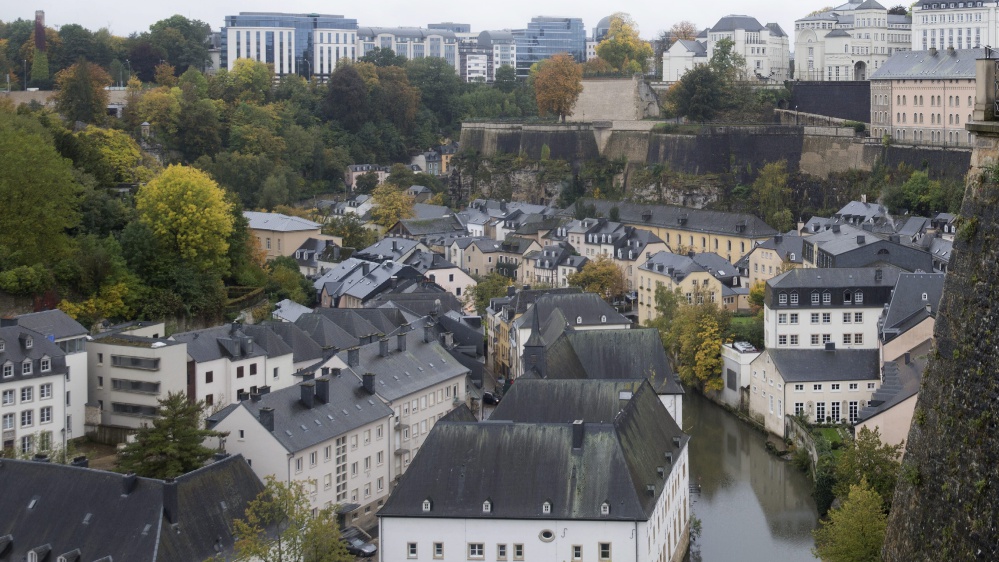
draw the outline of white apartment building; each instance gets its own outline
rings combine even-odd
[[[896,268],[801,268],[794,269],[767,281],[764,308],[764,338],[766,349],[825,349],[831,346],[836,349],[877,349],[879,332],[878,320],[885,305],[889,302],[900,271]]]
[[[465,411],[440,423],[379,514],[380,560],[466,561],[471,560],[635,560],[643,562],[680,561],[688,543],[689,495],[688,441],[646,382],[635,392],[620,393],[621,383],[604,381],[523,381],[509,391],[515,393],[519,384],[530,385],[534,400],[518,400],[524,407],[512,409],[499,405],[492,417],[499,422],[477,422]],[[590,420],[616,419],[614,425]]]
[[[912,19],[907,15],[888,14],[888,9],[873,0],[850,0],[846,3],[821,13],[805,17],[795,21],[795,78],[802,80],[837,81],[866,80],[886,62],[894,53],[910,50]]]
[[[237,59],[246,58],[266,63],[272,66],[276,77],[297,73],[310,78],[314,76],[323,81],[335,70],[338,61],[342,59],[356,60],[360,56],[357,51],[357,21],[340,15],[314,14],[298,14],[263,12],[243,12],[238,15],[226,16],[221,33],[221,64],[223,68],[232,69]]]
[[[85,433],[86,405],[90,400],[87,393],[88,366],[86,345],[89,338],[87,329],[60,310],[50,310],[33,313],[17,316],[18,325],[39,333],[59,347],[65,355],[65,360],[68,371],[65,392],[65,407],[67,439],[83,437]]]
[[[357,56],[362,57],[376,48],[393,50],[397,55],[403,56],[410,60],[430,57],[435,58],[443,58],[454,68],[456,72],[460,73],[458,46],[458,38],[453,31],[441,29],[399,28],[359,27],[357,31]]]
[[[491,51],[489,74],[486,81],[491,82],[495,80],[496,72],[503,66],[516,67],[517,53],[517,49],[513,34],[508,30],[500,30],[488,31],[480,32],[477,42],[478,49],[485,49]]]
[[[999,2],[993,0],[961,1],[919,0],[912,5],[912,36],[911,49],[924,51],[933,48],[941,50],[951,47],[955,49],[977,49],[987,45],[995,45],[999,34],[999,18],[996,13]]]
[[[3,449],[19,455],[27,455],[64,450],[68,439],[83,436],[83,431],[74,436],[70,430],[74,421],[69,413],[75,401],[86,402],[86,371],[72,372],[67,361],[67,354],[43,334],[18,324],[18,319],[1,319],[0,324],[0,428]]]
[[[726,15],[708,30],[706,39],[695,41],[677,41],[663,55],[663,76],[665,81],[675,81],[680,79],[684,73],[698,65],[703,64],[711,60],[719,41],[726,39],[733,41],[732,52],[745,58],[746,64],[744,71],[746,79],[754,80],[781,81],[790,79],[790,52],[788,36],[776,22],[763,25],[754,17],[743,15]]]
[[[230,433],[223,441],[226,453],[242,454],[258,477],[272,476],[284,482],[305,482],[313,510],[337,505],[349,522],[362,525],[373,522],[371,518],[388,495],[392,464],[392,411],[351,373],[335,368],[320,377],[302,382],[296,386],[260,395],[229,407],[209,418],[209,428]]]
[[[781,437],[785,435],[785,415],[805,416],[810,423],[838,423],[844,420],[855,424],[861,411],[881,384],[879,353],[877,349],[768,349],[752,362],[751,370],[749,411],[751,415],[763,416],[766,430]]]

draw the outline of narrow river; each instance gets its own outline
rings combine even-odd
[[[702,522],[701,536],[692,545],[690,562],[774,562],[815,561],[810,550],[815,544],[810,533],[817,524],[817,514],[808,477],[793,466],[770,455],[765,448],[765,437],[728,412],[693,391],[688,391],[684,397],[684,430],[691,435],[690,449],[692,513]],[[699,484],[699,492],[693,489]]]

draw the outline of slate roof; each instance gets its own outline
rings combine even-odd
[[[290,299],[285,299],[276,303],[276,307],[272,315],[273,318],[287,322],[294,322],[303,314],[309,313],[313,310]]]
[[[328,262],[333,262],[338,260],[340,255],[340,249],[332,240],[323,240],[310,237],[300,246],[296,250],[294,255],[297,263],[301,267],[317,267],[320,260]]]
[[[676,42],[678,43],[689,52],[694,53],[695,56],[706,56],[707,51],[706,46],[702,43],[698,41],[690,40],[680,40]]]
[[[571,423],[578,419],[599,423],[611,423],[627,402],[645,384],[642,379],[620,380],[550,380],[522,379],[512,386],[489,417],[492,422],[504,420],[535,423]],[[545,407],[537,407],[540,402]]]
[[[669,472],[674,466],[664,460],[667,452],[677,459],[690,438],[683,434],[649,386],[641,387],[611,422],[592,422],[584,418],[592,409],[580,402],[588,383],[581,383],[581,393],[565,402],[579,407],[577,418],[584,420],[581,447],[573,449],[573,424],[511,421],[462,422],[445,420],[437,423],[383,508],[379,512],[379,517],[401,517],[499,519],[648,521],[663,490],[659,467]],[[611,505],[609,515],[601,515],[600,507],[605,501]],[[486,499],[492,501],[491,512],[483,514],[482,505]],[[543,409],[548,403],[538,399],[532,409]],[[550,514],[542,513],[542,503],[551,502]],[[431,511],[423,512],[423,501],[431,500]],[[655,486],[652,495],[646,489]],[[614,386],[605,386],[612,393]]]
[[[841,288],[850,288],[876,286],[894,286],[902,272],[899,268],[889,267],[881,268],[882,276],[881,281],[876,281],[876,268],[796,268],[768,280],[767,284],[777,289],[810,288],[828,289]]]
[[[368,335],[377,334],[392,335],[402,326],[413,322],[414,318],[405,314],[400,310],[389,308],[337,309],[329,308],[318,308],[317,312],[330,319],[336,324],[355,337],[359,338]]]
[[[63,339],[87,335],[88,330],[61,310],[50,310],[19,315],[17,319],[19,325],[25,327],[57,341]]]
[[[789,37],[780,26],[779,24],[775,23],[767,23],[765,27],[769,29],[771,35],[777,37]]]
[[[523,314],[529,307],[535,303],[537,299],[545,295],[572,294],[579,294],[583,291],[578,287],[566,287],[564,288],[536,289],[519,290],[511,297],[509,302],[504,304],[509,310],[512,316]],[[493,308],[498,312],[497,308]]]
[[[766,350],[774,364],[786,383],[856,380],[880,380],[880,368],[879,349],[801,350],[778,348]]]
[[[467,234],[465,227],[454,215],[444,217],[421,219],[420,218],[402,219],[390,230],[393,232],[405,232],[413,236],[443,235],[446,234]]]
[[[412,266],[418,271],[424,274],[429,271],[443,269],[452,269],[457,267],[446,259],[443,255],[432,252],[425,252],[418,250],[403,262]]]
[[[530,308],[514,323],[518,326],[526,326],[533,321],[534,314],[540,314],[540,319],[543,324],[557,309],[571,326],[595,326],[611,324],[623,324],[630,325],[630,320],[619,313],[596,293],[551,293],[540,296]]]
[[[369,246],[353,254],[354,258],[380,262],[386,259],[396,261],[419,245],[420,241],[398,237],[388,236]]]
[[[756,18],[744,15],[727,15],[719,20],[711,29],[711,32],[726,32],[738,30],[744,30],[748,32],[757,32],[763,30],[764,26],[760,24]]]
[[[334,349],[338,350],[350,348],[358,344],[358,338],[337,325],[334,321],[319,313],[309,313],[301,315],[294,323],[304,331],[323,349]]]
[[[291,322],[264,322],[261,326],[275,333],[292,350],[294,363],[319,360],[323,357],[322,348],[304,329]]]
[[[690,256],[682,254],[677,254],[667,251],[660,251],[638,267],[643,270],[670,275],[678,281],[683,279],[690,274],[696,272],[706,271],[706,269],[695,261]],[[672,267],[672,273],[669,272]]]
[[[376,375],[375,384],[376,393],[388,401],[393,401],[421,390],[466,374],[469,370],[456,361],[435,339],[429,343],[423,342],[424,334],[423,326],[426,322],[421,320],[406,335],[406,351],[398,351],[397,336],[389,337],[389,353],[387,357],[380,357],[380,341],[360,346],[359,353],[359,366],[346,369],[357,375],[358,381],[364,373],[372,373]],[[348,352],[341,352],[338,356],[348,364]]]
[[[422,203],[414,203],[413,207],[414,215],[413,219],[430,219],[437,218],[452,217],[453,213],[449,208],[445,206]],[[429,189],[422,187],[425,192],[429,193]],[[411,189],[423,186],[413,186]]]
[[[260,408],[273,408],[274,426],[273,436],[286,450],[292,453],[312,447],[363,426],[392,415],[393,411],[378,398],[364,390],[360,378],[348,370],[343,370],[340,375],[332,375],[322,378],[329,381],[329,403],[323,403],[317,395],[311,408],[302,403],[302,385],[314,385],[317,381],[308,381],[262,395],[258,401],[243,400],[238,407],[246,409],[255,420],[259,420]],[[212,416],[212,420],[217,422],[232,414],[228,413],[224,416]]]
[[[878,70],[871,75],[870,80],[925,79],[976,79],[976,59],[986,58],[984,49],[957,49],[952,52],[948,50],[941,50],[932,55],[930,51],[910,51],[898,52],[885,61]]]
[[[927,366],[928,360],[927,354],[931,347],[928,342],[910,355],[908,362],[903,358],[899,360],[885,362],[883,369],[883,383],[872,396],[867,405],[858,414],[858,419],[864,422],[888,410],[918,393],[920,387],[922,374]]]
[[[944,286],[945,274],[941,273],[901,273],[897,281],[891,299],[880,322],[883,342],[889,341],[930,316],[935,318],[942,295]],[[928,298],[923,300],[923,294]]]
[[[269,213],[249,211],[244,211],[243,214],[248,221],[248,225],[250,229],[283,232],[290,232],[308,230],[317,230],[321,228],[321,225],[315,222],[298,217],[285,215],[280,213]]]
[[[12,367],[12,378],[3,377],[3,382],[26,380],[33,380],[44,377],[66,374],[67,370],[65,354],[59,346],[40,333],[20,326],[0,326],[0,342],[3,342],[3,351],[0,351],[0,366],[6,366],[9,362]],[[50,360],[49,371],[41,372],[41,359],[47,356]],[[31,361],[28,375],[24,373],[25,361]],[[30,337],[31,347],[26,346]]]
[[[243,325],[235,323],[199,330],[179,333],[170,336],[173,340],[187,344],[188,355],[195,361],[200,363],[225,358],[235,361],[268,355],[263,346],[255,345],[250,336],[243,329]],[[290,348],[285,352],[290,354]]]
[[[465,305],[455,296],[434,283],[417,283],[404,288],[409,292],[388,291],[364,303],[366,308],[397,308],[416,317],[423,317],[435,312],[462,311]]]
[[[778,235],[758,245],[757,248],[774,251],[783,260],[798,264],[802,264],[803,244],[804,238],[796,234],[785,234]]]
[[[834,29],[825,35],[825,38],[848,37],[846,38],[853,37],[849,33],[842,29]]]
[[[886,8],[874,0],[866,0],[855,9],[856,11],[865,10],[886,10]]]
[[[173,523],[165,515],[165,484],[161,479],[135,478],[133,488],[126,493],[126,475],[58,464],[6,459],[0,461],[0,495],[4,500],[4,517],[0,518],[0,537],[10,535],[15,539],[4,560],[24,560],[30,551],[46,544],[52,549],[46,561],[78,550],[78,557],[68,559],[88,562],[107,559],[161,562],[184,562],[230,556],[233,549],[232,520],[243,517],[248,504],[264,487],[240,455],[236,455],[176,478],[177,506]]]
[[[697,264],[717,278],[724,281],[730,281],[738,275],[737,268],[729,261],[714,252],[703,252],[701,253],[695,253],[691,259]]]
[[[734,213],[665,205],[650,205],[584,198],[582,204],[588,206],[593,205],[602,216],[609,216],[611,207],[617,207],[620,222],[640,227],[644,225],[667,227],[694,232],[700,232],[757,238],[767,238],[779,233],[756,216],[746,213]],[[572,216],[574,209],[568,209],[561,212],[562,216]],[[644,219],[644,213],[650,213],[649,220]],[[680,218],[685,219],[685,224],[680,224]]]
[[[567,331],[545,350],[546,370],[545,375],[547,379],[634,380],[648,379],[658,394],[682,395],[684,391],[670,365],[657,330],[646,328],[642,329]]]

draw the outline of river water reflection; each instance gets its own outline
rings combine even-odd
[[[765,437],[720,407],[694,392],[684,395],[684,430],[691,435],[690,447],[691,485],[700,485],[700,493],[691,493],[692,513],[702,521],[701,536],[692,547],[691,560],[707,562],[776,562],[815,561],[810,551],[814,544],[811,533],[817,524],[817,514],[809,479],[793,466],[770,455],[765,448]]]

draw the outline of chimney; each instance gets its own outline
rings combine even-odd
[[[832,226],[832,229],[833,233],[840,233],[840,225],[836,224]]]
[[[393,252],[397,251],[398,249],[398,245],[396,240],[392,240],[391,243],[391,248]]]
[[[582,449],[585,432],[583,420],[575,420],[572,425],[572,440],[573,450]]]
[[[331,373],[333,377],[340,377],[342,372],[343,371],[339,368],[331,368]]]
[[[363,276],[367,276],[369,272],[370,264],[366,262],[362,264],[362,274]]]
[[[269,407],[264,407],[259,409],[258,416],[259,421],[266,431],[270,432],[274,432],[274,409]]]
[[[857,244],[859,245],[864,245],[866,240],[864,235],[857,235]]]
[[[220,452],[216,452],[213,456],[213,462],[219,462],[224,460],[230,456],[229,454],[221,451]]]
[[[932,57],[936,56],[937,52],[937,50],[935,47],[931,47],[929,50],[929,55]]]
[[[375,374],[371,373],[365,373],[362,378],[363,388],[370,394],[375,394]]]
[[[506,293],[507,297],[513,297],[516,293],[516,286],[512,285],[511,285],[507,287],[507,289]]]
[[[835,342],[827,342],[825,345],[825,350],[828,351],[835,351],[836,347],[835,346]]]
[[[319,402],[324,404],[328,404],[330,400],[330,379],[324,375],[323,377],[315,379],[315,395]]]
[[[861,202],[865,204],[867,203],[867,198],[866,194],[861,194]]]
[[[135,488],[137,484],[137,476],[133,473],[129,473],[123,476],[122,483],[122,495],[125,496],[129,495]]]
[[[389,356],[389,341],[387,337],[384,337],[379,340],[379,354],[382,358]]]
[[[0,327],[13,327],[18,326],[18,320],[15,316],[11,318],[0,318]]]
[[[241,402],[249,399],[249,393],[245,392],[237,392],[237,401]]]
[[[779,244],[782,243],[783,235],[781,234],[777,234],[774,238],[775,244]]]
[[[261,396],[259,392],[255,392],[257,393],[250,393],[250,400],[253,402],[257,402],[259,401]]]
[[[407,335],[404,331],[397,334],[397,350],[401,352],[405,352],[407,348]]]
[[[268,385],[264,385],[266,386],[260,386],[258,389],[259,394],[262,396],[270,393],[271,389],[272,388]]]
[[[308,372],[303,372],[302,376],[303,378],[303,382],[308,381],[315,379],[315,373],[312,371]]]
[[[905,365],[909,365],[911,360],[910,352],[906,352],[904,355],[904,363]]]
[[[321,372],[323,377],[324,377],[328,376],[330,372],[330,368],[328,367],[322,367]]]
[[[163,509],[166,520],[171,524],[177,524],[179,517],[179,500],[176,480],[171,478],[164,481],[163,486]]]
[[[357,346],[348,349],[348,366],[355,369],[359,364],[359,349]]]
[[[434,333],[434,325],[428,322],[424,327],[424,342],[427,343],[433,342],[435,338]]]
[[[305,407],[310,409],[314,406],[315,394],[315,387],[316,385],[314,381],[308,381],[300,384],[300,398],[301,402]]]
[[[49,463],[50,461],[49,456],[44,453],[36,453],[32,459],[34,462],[45,463]]]
[[[85,454],[80,456],[74,457],[71,463],[72,466],[87,468],[89,467],[89,461]]]
[[[230,325],[230,334],[234,335],[238,332],[239,328],[239,323],[237,322],[232,322]]]

